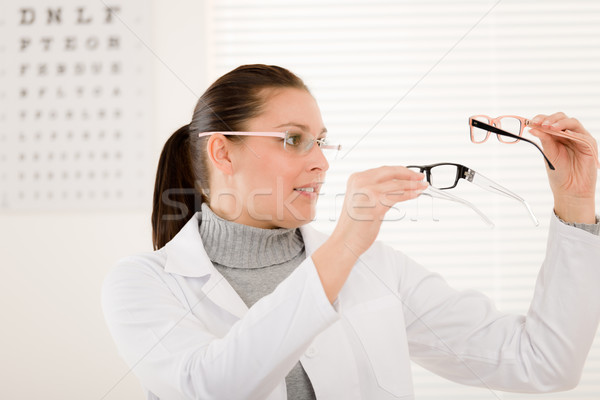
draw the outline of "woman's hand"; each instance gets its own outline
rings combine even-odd
[[[555,167],[554,171],[547,168],[550,186],[554,196],[554,209],[557,215],[566,222],[595,223],[595,191],[597,175],[596,155],[592,153],[588,147],[575,141],[548,134],[532,127],[529,132],[539,138],[545,153]],[[597,148],[596,141],[577,119],[567,117],[564,113],[560,112],[550,115],[537,115],[531,121],[553,130],[568,130],[592,143]]]
[[[396,203],[416,198],[429,185],[423,181],[424,175],[401,166],[386,166],[355,173],[348,179],[346,192],[342,211],[335,229],[332,235],[342,239],[347,246],[358,255],[367,250],[375,240],[379,232],[381,224],[388,210]]]
[[[423,181],[424,175],[400,166],[386,166],[352,174],[347,183],[347,189],[341,214],[335,229],[330,237],[312,256],[314,262],[325,291],[329,299],[333,303],[347,278],[358,257],[372,245],[378,234],[386,212],[394,205],[399,202],[415,198],[429,185]]]

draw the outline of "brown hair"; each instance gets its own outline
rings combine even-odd
[[[309,90],[300,78],[285,68],[259,64],[241,66],[220,77],[207,89],[197,102],[191,123],[180,128],[167,140],[161,153],[158,165],[153,198],[152,225],[152,236],[154,249],[161,248],[176,235],[179,231],[200,208],[201,203],[207,201],[206,192],[209,187],[208,176],[208,163],[206,155],[206,137],[199,138],[197,133],[209,131],[232,131],[243,130],[247,121],[261,114],[267,97],[261,92],[265,89],[290,88]],[[236,136],[225,136],[230,140],[238,140]]]

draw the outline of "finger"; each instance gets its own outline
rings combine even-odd
[[[583,126],[577,119],[573,118],[564,118],[566,119],[561,119],[553,123],[549,127],[552,129],[562,131],[567,129],[574,132],[574,133],[581,134],[584,136],[591,136]]]
[[[372,186],[372,189],[377,192],[383,194],[388,194],[399,193],[406,191],[424,190],[428,187],[428,183],[425,181],[403,180],[398,180],[394,179],[389,181],[378,184]]]
[[[582,154],[588,156],[595,156],[597,153],[597,147],[596,142],[591,136],[584,142],[577,141],[560,137],[546,133],[538,129],[533,128],[529,130],[531,134],[539,138],[543,149],[547,156],[555,163],[555,154],[558,154],[560,145]]]
[[[577,133],[580,133],[586,136],[589,136],[589,133],[578,120],[574,118],[570,118],[562,112],[558,112],[546,117],[539,124],[548,129],[558,130],[559,131],[570,130]]]
[[[414,190],[412,191],[407,191],[401,194],[389,193],[383,196],[380,202],[382,205],[389,208],[400,202],[411,200],[418,197],[422,192],[422,190]]]
[[[532,122],[535,124],[541,125],[544,120],[547,120],[545,119],[549,117],[548,116],[544,114],[539,114],[537,115],[531,119],[531,123]]]
[[[349,193],[354,203],[368,202],[376,201],[388,195],[401,196],[408,195],[413,196],[412,192],[416,192],[416,196],[428,187],[428,183],[424,181],[392,180],[386,182],[367,186],[354,190],[350,193]]]
[[[541,125],[545,127],[549,127],[553,124],[560,120],[568,118],[567,115],[562,112],[558,112],[550,115],[539,114],[534,117],[531,121],[536,124]]]
[[[555,131],[563,131],[568,130],[575,134],[583,137],[592,138],[591,134],[588,132],[578,120],[574,118],[570,118],[562,112],[558,112],[549,116],[541,114],[535,116],[531,121],[534,124],[540,125],[543,128]]]
[[[563,112],[557,112],[552,114],[547,117],[547,120],[555,121],[559,121],[557,120],[568,118],[568,116]]]
[[[565,140],[557,137],[535,128],[530,128],[529,133],[538,138],[539,138],[543,148],[547,153],[552,154],[556,151],[557,144]]]
[[[405,192],[416,191],[423,191],[428,187],[428,183],[424,181],[398,180],[395,179],[385,182],[358,187],[348,193],[349,196],[356,200],[378,198],[386,194],[396,194],[401,195]]]
[[[392,207],[395,203],[416,198],[429,186],[427,182],[423,181],[393,181],[378,185],[381,195],[381,204],[388,207]]]
[[[372,170],[375,175],[371,181],[379,182],[383,182],[394,179],[403,180],[412,180],[416,181],[423,180],[424,174],[407,168],[403,166],[381,166],[383,167],[376,168]]]
[[[550,127],[537,127],[531,126],[528,132],[537,137],[546,141],[550,140],[549,136],[553,136],[551,140],[570,146],[575,145],[570,141],[582,142],[581,144],[592,149],[591,152],[596,152],[597,144],[594,138],[583,126],[579,121],[574,118],[566,118],[556,122]],[[553,132],[561,132],[560,136],[553,134]],[[561,138],[563,134],[567,135],[567,139]],[[543,146],[546,147],[546,146],[543,142]]]
[[[546,117],[541,123],[542,126],[549,127],[558,121],[568,118],[567,115],[562,112],[557,112]]]
[[[358,188],[367,186],[376,183],[388,181],[394,179],[414,180],[417,181],[424,179],[424,174],[409,169],[401,166],[383,166],[381,167],[375,168],[364,171],[353,173],[349,178],[347,183],[348,187],[354,187]]]

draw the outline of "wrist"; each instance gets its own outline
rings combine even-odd
[[[593,197],[589,198],[575,198],[566,196],[564,197],[555,197],[554,202],[554,213],[563,221],[569,223],[592,224],[596,224],[595,204],[595,200]]]
[[[334,303],[345,282],[358,258],[356,254],[348,248],[344,242],[334,237],[331,237],[316,250],[311,256],[325,292],[332,305]]]
[[[322,254],[333,260],[335,260],[336,264],[350,268],[356,263],[361,252],[357,251],[357,249],[353,249],[351,245],[345,241],[343,236],[337,236],[334,232],[323,244],[317,251]]]

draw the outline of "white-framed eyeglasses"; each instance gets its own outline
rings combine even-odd
[[[336,154],[341,149],[341,145],[337,144],[332,144],[325,138],[316,138],[307,133],[301,133],[288,131],[284,132],[260,132],[238,131],[216,131],[212,132],[205,132],[199,133],[199,137],[209,136],[215,134],[219,134],[233,136],[249,136],[268,137],[281,138],[283,143],[284,150],[289,153],[299,155],[305,155],[313,148],[315,144],[323,151],[326,150],[330,153]]]

